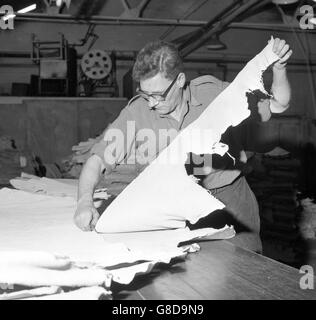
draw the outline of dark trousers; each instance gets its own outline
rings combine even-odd
[[[212,195],[224,203],[226,207],[222,210],[217,210],[211,213],[207,217],[200,219],[195,225],[188,225],[192,229],[203,228],[207,227],[220,228],[226,225],[233,225],[237,234],[234,238],[227,240],[241,247],[260,253],[262,253],[262,245],[260,237],[260,224],[259,209],[257,201],[246,180],[245,177],[241,176],[230,185],[220,188],[210,190]]]

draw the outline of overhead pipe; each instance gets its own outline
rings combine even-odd
[[[314,30],[307,30],[301,29],[298,25],[297,27],[293,26],[286,25],[281,23],[253,23],[237,22],[233,22],[227,26],[229,27],[227,28],[238,29],[242,29],[263,30],[261,31],[269,30],[274,31],[289,32],[293,33],[293,28],[296,32],[300,33],[304,33],[308,32],[309,34],[314,33],[316,33],[316,29]]]
[[[206,42],[216,33],[218,33],[232,22],[236,18],[243,13],[253,6],[257,4],[262,1],[266,3],[270,3],[270,0],[249,0],[248,2],[237,9],[230,15],[219,21],[214,27],[211,20],[207,25],[202,28],[203,34],[198,32],[183,43],[179,46],[179,50],[182,56],[185,57],[195,50],[202,46]]]
[[[184,59],[184,63],[232,63],[237,64],[242,63],[246,63],[254,56],[248,55],[247,56],[241,55],[224,55],[210,56],[192,55]],[[136,58],[137,52],[136,51],[115,51],[116,61],[135,61],[135,56]],[[22,52],[8,51],[0,51],[0,58],[27,58],[31,59],[30,53],[26,51]],[[306,65],[306,61],[299,59],[290,59],[287,65],[297,66],[301,66]],[[311,61],[311,64],[314,68],[316,65],[316,59],[315,61]],[[79,55],[77,57],[79,60],[84,55]],[[7,65],[4,62],[3,65]],[[29,65],[33,65],[31,62]]]
[[[23,16],[17,16],[14,20],[20,21],[37,22],[60,23],[83,24],[108,25],[120,25],[151,26],[162,26],[197,27],[205,26],[207,21],[182,20],[172,19],[155,19],[137,18],[129,19],[103,16],[93,17],[89,20],[82,18],[78,20],[74,19],[71,15],[59,15],[63,17],[51,16],[44,14],[23,14]],[[293,27],[280,23],[255,23],[233,22],[227,26],[227,28],[240,29],[247,29],[268,30],[289,32],[294,28],[298,32],[316,33],[316,30],[303,30],[298,27]],[[181,37],[183,41],[185,37]]]
[[[44,22],[66,23],[77,24],[92,24],[103,25],[101,24],[110,25],[141,25],[164,26],[186,26],[190,27],[197,26],[202,26],[206,23],[203,21],[186,20],[174,19],[163,19],[141,18],[124,18],[108,16],[92,16],[88,19],[85,17],[81,17],[75,18],[71,15],[67,14],[52,15],[44,14],[29,13],[21,15],[17,14],[14,20],[21,21]]]

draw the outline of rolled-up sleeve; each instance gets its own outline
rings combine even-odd
[[[102,139],[91,148],[90,154],[99,156],[102,160],[106,170],[106,174],[110,173],[117,165],[130,156],[135,147],[136,127],[136,118],[133,113],[132,106],[128,105],[122,110],[117,118],[109,126],[105,131]]]

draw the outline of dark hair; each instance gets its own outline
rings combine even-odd
[[[183,63],[178,50],[176,46],[170,43],[158,40],[145,44],[145,47],[140,50],[136,58],[135,63],[133,67],[133,79],[137,82],[150,78],[154,76],[159,73],[159,72],[163,74],[165,78],[172,80],[181,72],[184,70]]]

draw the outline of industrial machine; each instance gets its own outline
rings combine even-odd
[[[89,51],[82,57],[81,62],[81,79],[79,83],[81,89],[80,96],[102,96],[115,97],[119,95],[117,82],[116,81],[116,71],[115,56],[114,52],[108,53],[105,51],[97,49],[94,49]]]
[[[31,83],[33,94],[43,96],[76,96],[77,88],[77,54],[75,49],[69,46],[69,45],[63,34],[60,34],[60,39],[55,41],[40,41],[33,33],[32,38],[32,49],[31,58],[33,62],[39,65],[39,75],[33,78]]]
[[[78,85],[77,74],[78,70],[77,59],[77,52],[75,48],[86,44],[89,38],[93,36],[93,41],[89,48],[89,51],[84,54],[80,62],[79,72],[80,76],[79,84],[80,96],[98,96],[115,97],[119,96],[119,92],[116,77],[116,61],[114,52],[109,53],[103,50],[97,49],[90,49],[98,37],[93,33],[94,25],[88,27],[87,36],[80,43],[74,44],[69,44],[62,33],[59,40],[51,41],[40,41],[33,33],[32,38],[32,47],[31,58],[33,62],[39,65],[39,74],[31,77],[31,95],[50,96],[77,96],[77,89]]]

